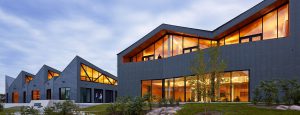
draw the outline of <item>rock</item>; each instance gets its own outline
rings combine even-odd
[[[295,110],[300,111],[300,106],[294,105],[293,105],[288,108],[291,110]]]
[[[280,105],[276,107],[276,109],[281,110],[285,110],[289,109],[289,106],[281,105]]]

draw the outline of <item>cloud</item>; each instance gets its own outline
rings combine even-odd
[[[101,68],[117,76],[117,58],[116,54],[129,46],[162,23],[172,24],[176,25],[203,29],[212,30],[258,3],[262,0],[255,0],[251,1],[243,0],[230,0],[226,1],[220,0],[200,0],[198,1],[190,0],[174,2],[173,0],[158,0],[140,1],[132,0],[110,1],[87,1],[83,0],[73,1],[55,1],[47,0],[43,1],[0,1],[0,38],[1,42],[0,51],[0,93],[4,93],[4,74],[16,77],[22,69],[35,75],[44,63],[62,71],[67,65],[76,55],[80,56]]]

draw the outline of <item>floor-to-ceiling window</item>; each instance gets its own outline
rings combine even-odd
[[[152,87],[152,90],[151,88],[152,94],[153,97],[154,95],[156,100],[154,101],[157,101],[161,99],[162,97],[162,87],[163,89],[162,84],[162,80],[152,80],[152,85],[151,83]]]
[[[103,90],[101,89],[94,89],[94,102],[97,103],[103,103]]]
[[[12,92],[12,103],[18,103],[19,101],[19,95],[17,91],[13,91],[15,92]]]
[[[40,100],[40,91],[38,90],[32,90],[32,100]]]
[[[114,90],[105,90],[105,102],[108,103],[112,103],[114,99],[113,94],[114,96],[113,91]]]
[[[62,87],[64,88],[59,88],[59,99],[62,100],[69,100],[70,98],[70,93],[71,89],[67,87]]]
[[[190,76],[181,77],[164,79],[160,80],[142,80],[142,95],[149,93],[153,96],[161,98],[180,100],[181,101],[194,102],[208,100],[208,98],[204,98],[203,95],[208,95],[210,91],[210,84],[209,75],[205,75],[204,77]],[[214,92],[216,92],[216,97],[217,97],[216,101],[229,102],[249,102],[249,71],[245,70],[246,71],[239,71],[225,72],[221,74],[219,90]],[[201,94],[201,91],[205,91],[206,93]]]
[[[26,91],[24,91],[23,94],[23,103],[26,103]]]
[[[47,100],[51,100],[51,89],[47,89],[46,92],[46,98]]]
[[[92,94],[91,89],[92,88],[80,88],[80,102],[83,103],[91,103],[92,102],[91,97],[92,99],[91,95],[92,97],[91,92]]]

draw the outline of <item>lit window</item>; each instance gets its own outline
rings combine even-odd
[[[174,79],[172,78],[168,79],[166,79],[164,80],[164,84],[165,92],[164,90],[165,96],[166,99],[170,99],[174,97],[173,93],[174,94],[173,88],[174,90]]]
[[[173,35],[173,56],[179,55],[182,54],[183,49],[182,44],[182,40],[183,42],[182,38],[184,37],[180,36]]]
[[[288,35],[289,29],[289,20],[288,5],[289,4],[285,5],[278,9],[278,37],[286,37]]]
[[[33,90],[32,93],[32,100],[39,100],[40,98],[40,91],[38,90]]]
[[[199,45],[200,49],[205,49],[210,47],[211,45],[211,40],[199,39]]]
[[[272,39],[277,38],[277,10],[274,10],[263,17],[263,39]]]
[[[183,48],[189,48],[198,46],[198,38],[186,37],[184,37],[184,39],[183,44],[184,42]]]
[[[52,79],[54,77],[59,77],[59,74],[55,72],[51,71],[48,71],[48,80]]]
[[[226,45],[237,44],[239,43],[239,31],[237,31],[225,37],[225,43]]]
[[[12,94],[12,103],[18,103],[19,101],[19,96],[17,91],[14,91]]]
[[[240,37],[250,36],[252,35],[261,34],[262,32],[262,20],[261,18],[252,23],[246,26],[240,30]]]
[[[221,46],[225,45],[224,40],[224,38],[221,39],[217,42],[219,42],[219,46]]]
[[[151,80],[144,80],[146,81],[142,81],[142,96],[146,95],[147,94],[151,94]]]
[[[87,81],[91,82],[100,83],[112,85],[117,85],[117,80],[111,79],[113,78],[108,77],[105,75],[104,75],[98,71],[94,69],[83,64],[81,64],[80,75],[80,80],[83,81]]]
[[[26,75],[25,78],[25,83],[28,84],[29,84],[29,82],[34,78],[31,76]]]
[[[154,45],[152,45],[150,46],[143,51],[143,56],[147,56],[154,55]]]
[[[70,98],[70,88],[59,88],[59,99],[62,100],[69,100]]]
[[[175,79],[174,88],[175,100],[180,100],[180,102],[184,101],[184,94],[185,88],[184,90],[185,84],[184,77],[179,77],[181,78],[175,78],[174,81]]]
[[[155,43],[155,59],[161,59],[163,56],[163,39],[161,39]]]
[[[143,52],[139,52],[141,53],[137,54],[137,62],[143,61],[142,60],[143,56]]]
[[[166,58],[172,56],[172,38],[171,37],[173,36],[167,35],[163,38],[164,42],[164,47],[163,45],[164,49],[164,58]]]

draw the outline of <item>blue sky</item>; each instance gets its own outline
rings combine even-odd
[[[62,71],[75,56],[78,55],[99,67],[117,76],[117,58],[116,54],[126,48],[145,35],[153,29],[163,23],[176,25],[207,30],[213,30],[233,18],[262,1],[263,0],[183,0],[181,1],[167,0],[75,0],[4,0],[0,0],[0,89],[0,93],[5,93],[5,74],[15,78],[22,69],[35,75],[41,67],[45,64]]]

